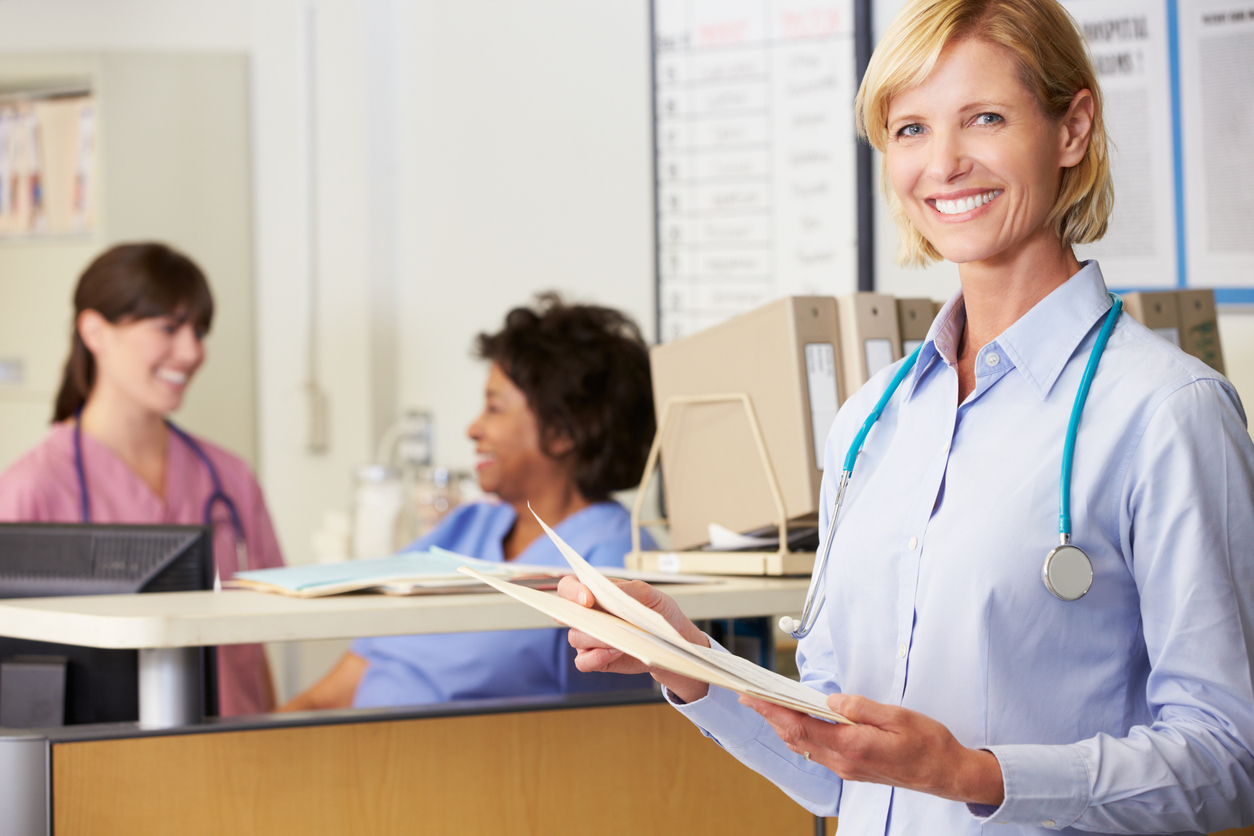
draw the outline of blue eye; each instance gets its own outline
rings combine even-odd
[[[975,120],[975,124],[984,125],[990,125],[999,123],[1004,121],[1001,115],[994,113],[982,113],[977,116]]]
[[[915,123],[911,123],[900,128],[895,135],[898,137],[916,137],[923,135],[924,129],[922,125]]]

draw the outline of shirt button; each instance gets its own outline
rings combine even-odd
[[[1047,827],[1051,827],[1051,828],[1056,826],[1056,822],[1053,820],[1046,820],[1042,822],[1042,826]]]
[[[908,543],[908,547],[911,551],[915,550],[918,544],[918,541],[916,537],[911,537]]]
[[[990,367],[996,367],[1000,362],[1000,357],[998,353],[994,352],[991,352],[986,355],[985,362]]]
[[[898,654],[900,658],[905,658],[907,653],[907,644],[903,643],[899,645]]]

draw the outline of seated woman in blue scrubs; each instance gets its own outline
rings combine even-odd
[[[410,545],[414,551],[436,546],[481,559],[566,567],[566,563],[530,513],[527,504],[594,565],[621,567],[631,544],[629,513],[609,493],[638,485],[655,427],[648,353],[637,326],[625,314],[604,307],[564,304],[552,294],[542,296],[536,309],[516,308],[508,314],[501,332],[477,336],[477,356],[490,362],[482,412],[466,431],[476,447],[476,469],[481,488],[499,499],[457,507],[434,531]],[[285,705],[282,710],[393,706],[493,697],[557,694],[584,689],[572,664],[564,629],[386,637],[358,640],[323,679]]]

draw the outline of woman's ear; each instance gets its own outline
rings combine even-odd
[[[106,318],[96,310],[87,309],[78,314],[76,321],[76,329],[85,346],[95,356],[103,347],[106,332],[109,324]]]
[[[575,443],[568,433],[557,431],[549,432],[544,445],[544,452],[552,458],[557,459],[563,458],[573,452],[575,448]]]
[[[1095,111],[1095,100],[1090,90],[1081,88],[1074,96],[1060,124],[1060,165],[1064,168],[1074,167],[1082,161],[1087,150],[1093,124]]]

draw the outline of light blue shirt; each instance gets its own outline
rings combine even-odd
[[[1000,808],[983,808],[875,784],[848,782],[790,752],[762,719],[719,688],[681,710],[730,751],[817,814],[839,815],[842,834],[975,834],[988,822],[999,836],[1053,830],[1125,833],[1216,831],[1254,820],[1254,553],[1254,453],[1239,398],[1224,377],[1160,339],[1127,315],[1121,317],[1100,362],[1079,428],[1072,481],[1072,540],[1089,554],[1096,574],[1088,596],[1070,603],[1052,597],[1041,580],[1042,561],[1058,540],[1058,499],[1063,441],[1075,393],[1109,299],[1097,264],[1090,263],[977,354],[975,390],[958,406],[957,349],[965,315],[960,294],[939,313],[917,362],[871,432],[855,467],[837,528],[828,572],[826,607],[797,653],[804,682],[826,693],[842,691],[917,710],[945,724],[962,744],[992,750],[1002,766],[1006,798]],[[830,510],[835,479],[852,438],[896,369],[881,372],[842,408],[827,444],[823,507]]]
[[[640,683],[609,675],[579,674],[570,662],[574,652],[567,643],[565,629],[540,629],[358,639],[351,650],[369,663],[354,697],[354,707],[400,706],[469,699],[556,694],[613,687],[619,689]],[[503,540],[517,520],[513,508],[505,503],[481,502],[458,507],[434,531],[410,545],[411,551],[436,546],[484,560],[503,562]],[[630,514],[616,502],[600,502],[579,510],[554,527],[556,532],[592,564],[622,568],[625,554],[631,549]],[[518,563],[567,567],[565,560],[546,536],[539,537],[518,556]]]

